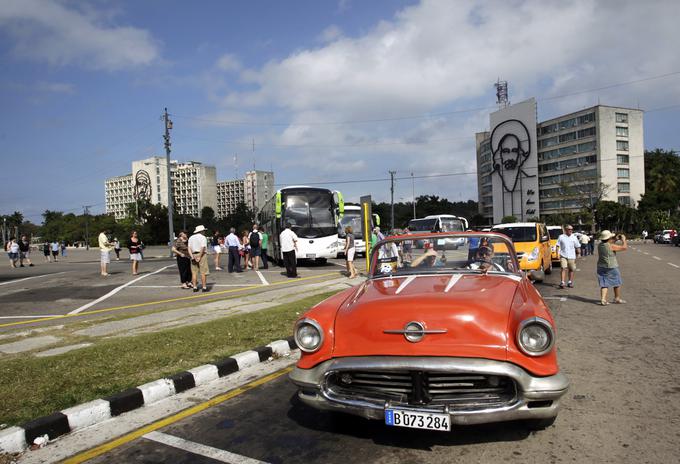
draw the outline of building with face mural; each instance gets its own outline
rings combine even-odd
[[[642,110],[599,105],[540,122],[536,122],[536,101],[532,99],[502,108],[490,115],[490,131],[476,134],[479,211],[489,223],[499,223],[504,216],[514,216],[521,221],[558,214],[578,212],[593,205],[598,199],[613,201],[635,208],[644,192],[644,165],[643,114]]]

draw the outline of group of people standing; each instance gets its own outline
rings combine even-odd
[[[110,260],[110,252],[114,251],[116,255],[116,260],[120,261],[121,244],[117,237],[110,241],[108,230],[102,230],[98,237],[98,245],[100,252],[100,274],[103,276],[109,276],[108,267]],[[131,265],[132,275],[139,275],[139,264],[143,259],[143,250],[145,246],[138,234],[138,232],[133,230],[131,233],[127,243]]]
[[[11,237],[5,244],[5,250],[8,256],[10,267],[14,268],[21,267],[33,267],[34,263],[30,260],[31,248],[30,241],[26,235],[22,235],[18,241],[15,237]],[[66,243],[56,241],[46,241],[38,246],[38,250],[42,249],[45,262],[57,262],[59,255],[64,258],[67,254],[66,247]]]
[[[214,232],[211,242],[211,248],[214,253],[214,266],[216,271],[220,271],[224,269],[220,266],[220,256],[223,254],[228,254],[228,272],[242,272],[249,269],[259,270],[261,260],[263,269],[268,269],[270,260],[267,254],[269,242],[269,234],[259,224],[254,224],[251,230],[244,230],[239,237],[236,233],[236,229],[232,227],[229,234],[225,237],[220,234],[218,230]]]

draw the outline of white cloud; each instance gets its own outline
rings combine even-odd
[[[680,37],[675,20],[680,16],[680,1],[635,2],[565,1],[529,1],[493,2],[428,0],[400,11],[390,20],[381,22],[365,35],[351,38],[335,34],[332,27],[320,33],[331,41],[324,45],[297,50],[285,58],[270,61],[258,69],[243,70],[240,78],[255,90],[232,91],[222,100],[225,106],[256,110],[271,108],[287,114],[291,125],[269,140],[273,143],[294,143],[308,146],[295,151],[303,162],[285,161],[302,167],[313,159],[324,161],[314,165],[314,176],[332,173],[340,159],[350,165],[359,160],[370,174],[396,168],[424,172],[474,172],[474,133],[488,127],[488,112],[473,112],[438,118],[359,124],[323,125],[319,122],[379,119],[438,112],[457,108],[492,106],[495,99],[492,85],[498,77],[509,80],[513,102],[531,96],[555,96],[680,70],[680,56],[675,49]],[[547,116],[597,103],[598,95],[606,104],[649,107],[659,101],[680,102],[680,83],[677,77],[662,81],[653,81],[540,103],[539,110]],[[465,198],[476,198],[475,176],[431,182],[454,197],[465,188]],[[373,146],[347,147],[353,140],[382,142]],[[428,143],[408,144],[409,139]],[[451,143],[433,142],[449,138]]]
[[[75,94],[75,89],[74,85],[68,83],[54,82],[38,82],[36,85],[36,90],[43,92],[51,93],[64,94]]]
[[[340,38],[343,34],[342,30],[339,26],[335,25],[330,25],[324,29],[318,37],[319,42],[331,42]]]
[[[99,70],[115,70],[151,64],[159,59],[159,45],[147,30],[131,27],[109,25],[112,13],[104,11],[99,15],[86,5],[82,6],[80,10],[68,7],[62,3],[55,0],[5,0],[0,11],[0,25],[6,34],[14,41],[13,53],[17,58],[30,59],[60,66],[75,63],[87,68]]]
[[[239,60],[235,55],[231,54],[224,54],[217,60],[216,65],[219,69],[228,72],[239,71],[243,68]]]

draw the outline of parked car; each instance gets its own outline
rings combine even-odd
[[[552,261],[560,261],[559,247],[557,244],[557,240],[560,235],[564,233],[563,226],[547,226],[548,233],[550,238],[551,258]]]
[[[663,231],[656,231],[655,233],[654,231],[653,239],[654,243],[660,243],[662,234],[663,234]]]
[[[676,231],[673,229],[668,229],[662,231],[657,242],[657,243],[668,244],[672,243],[672,238],[676,235]]]
[[[544,271],[549,275],[552,271],[552,264],[550,238],[545,224],[534,222],[527,222],[525,223],[510,223],[494,225],[491,231],[501,233],[507,235],[513,242],[521,270],[537,270]]]
[[[530,277],[540,277],[540,272],[525,273],[521,271],[512,242],[504,235],[488,232],[463,232],[451,234],[422,234],[388,238],[378,243],[371,255],[369,277],[361,284],[332,296],[302,315],[295,325],[294,336],[302,356],[289,377],[298,389],[298,397],[304,404],[320,410],[336,411],[382,421],[387,425],[433,430],[450,430],[452,424],[463,425],[524,419],[530,428],[540,429],[552,424],[557,416],[561,397],[567,392],[569,381],[557,366],[555,322],[546,304],[530,281]],[[449,238],[464,238],[466,245],[458,250],[435,249],[436,241]],[[468,243],[482,243],[483,236],[491,242],[488,246],[480,246],[469,260]]]

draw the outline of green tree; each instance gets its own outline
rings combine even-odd
[[[515,223],[519,220],[516,219],[518,218],[513,215],[508,215],[510,216],[505,216],[501,219],[501,223]]]

